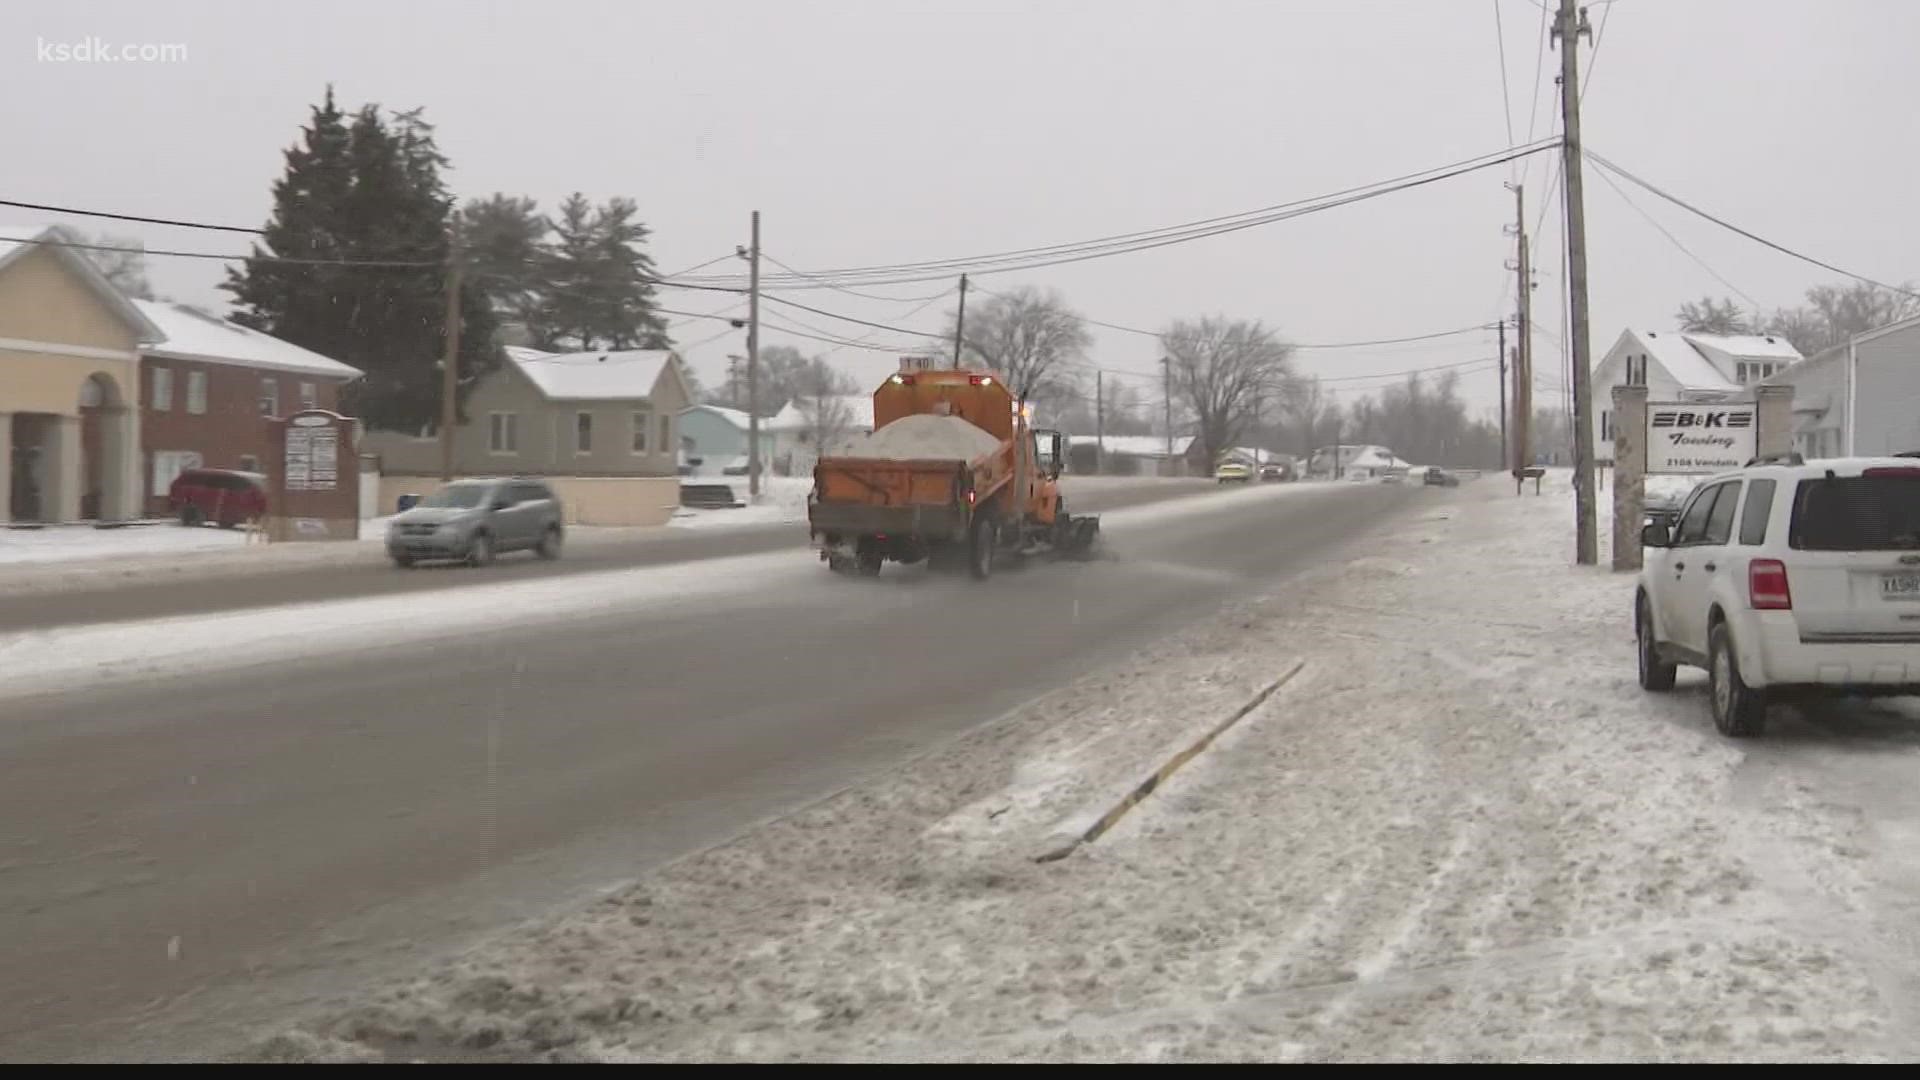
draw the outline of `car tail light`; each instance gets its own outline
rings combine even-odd
[[[1874,467],[1865,469],[1861,472],[1863,477],[1879,477],[1920,478],[1920,467]]]
[[[1749,586],[1750,606],[1756,610],[1792,610],[1791,592],[1786,567],[1781,561],[1772,559],[1755,559],[1749,565]]]

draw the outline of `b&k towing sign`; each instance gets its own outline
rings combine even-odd
[[[1740,468],[1757,455],[1757,405],[1751,402],[1727,404],[1672,403],[1650,402],[1647,406],[1647,474],[1708,473]]]

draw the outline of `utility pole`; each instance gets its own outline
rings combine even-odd
[[[1563,131],[1562,149],[1566,224],[1568,305],[1570,332],[1576,510],[1576,562],[1581,565],[1597,564],[1597,535],[1587,281],[1578,77],[1578,46],[1581,35],[1592,36],[1585,9],[1576,6],[1576,0],[1561,0],[1553,34],[1562,51],[1561,91]]]
[[[1528,236],[1526,231],[1523,187],[1514,186],[1516,201],[1516,262],[1518,308],[1516,323],[1517,341],[1515,347],[1513,371],[1513,455],[1511,467],[1517,482],[1521,472],[1530,462],[1531,401],[1532,379],[1531,322],[1530,318],[1532,282]]]
[[[1508,459],[1507,372],[1506,321],[1503,315],[1497,326],[1498,336],[1498,353],[1500,428],[1500,459],[1504,464]]]
[[[1095,471],[1096,475],[1104,472],[1104,372],[1096,368],[1096,432]]]
[[[761,492],[760,415],[758,376],[760,285],[760,211],[754,210],[751,219],[749,314],[747,365],[749,428],[749,446],[748,461],[750,501],[757,501]]]
[[[1256,388],[1253,404],[1253,448],[1255,457],[1254,464],[1256,471],[1261,463],[1261,418],[1263,391]]]
[[[961,366],[961,359],[968,286],[968,275],[964,273],[960,276],[958,314],[956,323],[953,359],[953,367],[958,370]]]
[[[1165,435],[1165,451],[1169,470],[1173,465],[1173,440],[1171,386],[1171,358],[1163,355],[1163,395]]]
[[[458,364],[461,322],[462,257],[459,246],[458,225],[456,221],[449,246],[449,261],[446,278],[445,350],[442,366],[443,371],[440,428],[440,449],[442,480],[453,480],[454,465],[455,428],[457,423]]]

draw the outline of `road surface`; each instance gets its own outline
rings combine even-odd
[[[1377,485],[1327,485],[1231,495],[1136,511],[1109,530],[1105,560],[1010,570],[983,584],[892,565],[878,581],[835,578],[796,551],[797,566],[733,591],[516,630],[511,610],[484,636],[313,657],[269,668],[154,677],[135,686],[0,702],[0,1003],[0,1055],[13,1060],[217,1057],[258,1028],[525,918],[583,901],[658,862],[712,843],[988,719],[1265,581],[1341,555],[1342,539],[1443,494]]]
[[[180,554],[163,573],[104,576],[97,564],[65,563],[6,567],[0,574],[0,633],[88,623],[143,619],[364,596],[387,595],[470,587],[474,582],[461,566],[431,563],[409,572],[395,571],[378,544],[363,544],[344,552],[326,551],[327,559],[293,563],[272,571],[258,559],[241,561],[248,572],[236,574],[233,552]],[[523,552],[504,555],[487,572],[492,580],[528,580],[609,569],[807,548],[805,525],[765,524],[722,528],[592,529],[575,531],[561,560],[547,563]],[[1211,492],[1217,487],[1209,480],[1123,479],[1102,477],[1090,482],[1068,478],[1062,482],[1074,512],[1100,512]],[[78,571],[86,578],[83,585],[63,590],[57,599],[46,596],[34,577]],[[9,595],[8,585],[34,585],[35,596]]]

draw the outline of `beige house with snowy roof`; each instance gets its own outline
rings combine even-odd
[[[1652,401],[1729,401],[1754,399],[1758,386],[1803,360],[1799,352],[1783,337],[1767,335],[1716,335],[1656,330],[1626,329],[1593,369],[1594,443],[1597,461],[1611,462],[1614,437],[1612,418],[1612,387],[1624,385],[1645,385]]]

